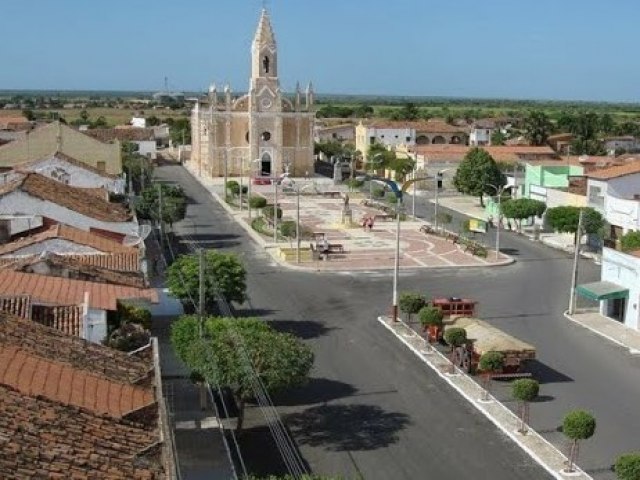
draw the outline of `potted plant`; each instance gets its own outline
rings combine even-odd
[[[439,308],[432,306],[425,306],[419,312],[419,319],[424,329],[428,334],[428,341],[435,342],[441,338],[443,322],[443,313]]]

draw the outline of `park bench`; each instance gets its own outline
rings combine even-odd
[[[393,220],[395,217],[395,215],[394,214],[386,213],[384,214],[377,214],[374,216],[374,220],[385,220],[385,221],[389,220]]]
[[[271,178],[267,177],[254,177],[253,180],[253,184],[256,185],[270,185],[271,183]]]
[[[419,229],[420,232],[427,234],[437,234],[436,230],[431,227],[432,226],[426,225],[422,225]]]
[[[322,191],[322,196],[326,197],[335,198],[339,198],[342,194],[342,192],[338,191],[324,191],[323,193]]]
[[[331,253],[344,253],[344,246],[341,244],[329,244],[329,248],[328,252]]]
[[[450,240],[455,244],[459,243],[460,242],[460,238],[459,235],[452,233],[447,233],[446,238],[446,240]]]

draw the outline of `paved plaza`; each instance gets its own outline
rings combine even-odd
[[[300,195],[300,221],[304,228],[324,236],[330,244],[340,244],[344,249],[344,253],[330,254],[328,259],[301,263],[299,267],[324,270],[363,270],[392,268],[395,262],[396,222],[394,218],[377,220],[371,230],[362,227],[362,218],[383,214],[380,210],[362,205],[363,195],[358,193],[349,193],[353,221],[351,225],[342,225],[342,210],[344,203],[343,198],[328,198],[321,194],[310,194]],[[400,261],[400,268],[486,267],[507,264],[513,262],[510,257],[502,253],[496,258],[495,252],[489,245],[486,259],[465,251],[465,247],[441,236],[422,233],[419,228],[426,222],[413,220],[408,216],[406,220],[401,222]],[[283,211],[283,220],[296,220],[296,194],[278,192],[278,203]],[[274,200],[273,186],[253,185],[252,195],[259,194],[265,197],[271,205]],[[248,211],[243,212],[233,209],[233,213],[248,228]],[[280,240],[277,246],[284,248],[295,246],[295,241]],[[259,237],[264,244],[274,247],[272,238],[264,235]],[[302,248],[309,248],[313,240],[306,239],[301,242]],[[275,254],[275,248],[269,249]]]

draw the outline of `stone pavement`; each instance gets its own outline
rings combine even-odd
[[[581,312],[579,311],[572,315],[567,312],[564,314],[566,318],[585,328],[589,329],[594,333],[601,336],[618,345],[628,349],[630,354],[635,355],[640,355],[640,332],[632,329],[617,321],[602,315],[596,311],[589,311]]]
[[[447,358],[435,349],[423,338],[402,321],[393,322],[387,317],[378,317],[378,321],[393,334],[417,356],[470,403],[490,420],[506,435],[510,438],[554,477],[558,479],[572,478],[585,480],[592,478],[582,470],[576,466],[573,472],[566,472],[567,457],[535,431],[529,428],[526,434],[519,433],[520,421],[518,417],[492,395],[487,396],[485,390],[470,376],[456,369],[454,374],[451,374],[451,364]]]
[[[353,223],[347,226],[341,224],[342,198],[328,198],[320,194],[310,194],[300,195],[300,223],[310,231],[323,233],[330,244],[341,244],[345,253],[330,254],[328,259],[296,263],[287,263],[288,266],[310,270],[341,271],[384,269],[393,268],[395,257],[396,227],[395,219],[377,220],[370,231],[360,226],[364,217],[384,213],[378,210],[361,205],[362,194],[349,192]],[[513,258],[501,253],[497,258],[489,246],[486,259],[465,251],[465,247],[451,242],[440,236],[421,233],[418,228],[426,223],[409,218],[401,223],[400,268],[488,267],[513,263]],[[223,179],[198,179],[257,242],[267,249],[278,262],[285,263],[278,255],[278,248],[294,248],[297,242],[280,239],[276,246],[272,237],[259,234],[251,228],[247,209],[240,211],[221,200]],[[279,186],[278,203],[283,211],[283,221],[296,219],[296,195],[291,193],[284,194]],[[252,185],[251,195],[263,195],[270,204],[274,202],[274,187],[270,185]],[[322,183],[313,180],[318,191],[346,191],[345,187],[333,185],[324,178]],[[311,182],[295,178],[296,184],[313,186]],[[303,240],[300,247],[308,249],[313,240]]]

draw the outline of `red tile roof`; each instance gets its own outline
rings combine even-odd
[[[17,295],[13,296],[4,296],[0,297],[0,312],[17,316],[21,318],[28,319],[31,317],[31,297],[27,295]]]
[[[51,239],[63,239],[78,244],[88,246],[100,251],[109,253],[138,254],[138,249],[126,246],[109,238],[62,224],[58,224],[53,226],[46,230],[37,234],[24,237],[0,246],[0,255],[5,255],[16,251],[28,246],[33,245]]]
[[[47,266],[49,271],[48,275],[73,279],[87,280],[97,282],[143,288],[147,287],[144,277],[141,272],[123,271],[118,271],[87,264],[87,263],[70,255],[58,255],[46,252],[42,254],[16,258],[13,262],[7,262],[3,266],[0,262],[0,268],[28,273],[37,273],[41,270],[37,266]],[[100,256],[108,255],[89,255],[89,257]]]
[[[0,188],[0,196],[18,190],[45,201],[52,202],[79,213],[95,219],[107,222],[126,222],[131,220],[131,215],[123,205],[116,203],[112,203],[97,197],[94,192],[90,192],[86,189],[70,186],[36,173],[28,173],[21,179],[9,183]]]
[[[528,158],[550,158],[556,155],[554,151],[548,146],[530,146],[512,145],[510,146],[486,146],[481,148],[487,151],[496,161],[507,162],[515,162]],[[435,161],[439,161],[460,162],[472,147],[471,146],[450,144],[432,144],[428,145],[415,145],[411,150],[419,155],[425,156],[428,160]]]
[[[34,302],[46,303],[54,305],[78,305],[84,302],[85,291],[89,293],[89,304],[90,308],[105,310],[116,310],[118,300],[125,299],[142,299],[155,303],[159,302],[157,292],[153,289],[147,289],[125,286],[41,275],[30,273],[25,273],[2,269],[0,273],[0,291],[5,295],[30,295]]]
[[[45,326],[50,327],[63,332],[69,335],[80,337],[83,335],[84,330],[83,307],[79,305],[57,306],[46,306],[34,305],[32,311],[31,320]]]
[[[600,180],[606,180],[610,179],[617,178],[628,175],[636,174],[640,173],[640,161],[634,161],[636,162],[627,163],[623,165],[615,166],[609,168],[597,170],[593,171],[588,174],[589,178]]]
[[[67,364],[43,358],[21,350],[19,346],[0,346],[0,384],[10,387],[25,395],[44,397],[54,402],[66,405],[71,405],[88,410],[100,415],[104,414],[114,418],[121,418],[128,413],[153,403],[154,399],[152,390],[148,388],[118,383],[81,369],[75,368]]]
[[[81,132],[87,135],[99,140],[103,142],[107,142],[115,140],[124,141],[148,141],[156,139],[153,128],[143,128],[131,127],[129,128],[114,128],[92,129]]]
[[[151,385],[136,384],[136,378],[147,378],[152,366],[150,362],[40,326],[33,322],[0,314],[0,478],[32,478],[161,479],[166,478],[161,459],[161,439],[158,427],[158,410]]]

